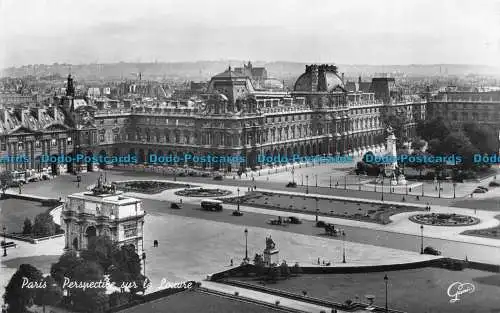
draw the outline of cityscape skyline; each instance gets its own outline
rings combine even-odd
[[[497,35],[500,24],[500,1],[483,1],[479,7],[471,1],[449,0],[434,3],[430,1],[407,1],[403,4],[392,0],[373,2],[359,0],[352,3],[337,3],[323,0],[282,2],[254,1],[251,6],[239,2],[217,1],[217,5],[198,1],[148,1],[139,5],[135,2],[110,0],[102,3],[97,1],[13,1],[7,0],[0,4],[2,18],[0,36],[4,49],[0,50],[0,68],[30,64],[70,63],[74,64],[130,62],[191,62],[200,60],[241,59],[269,61],[285,61],[350,64],[470,64],[499,66],[500,41]]]

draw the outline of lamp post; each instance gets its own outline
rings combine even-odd
[[[424,197],[424,182],[422,182],[422,197]]]
[[[406,191],[406,195],[408,195],[408,185],[406,181],[405,187]]]
[[[245,255],[244,262],[248,262],[249,261],[248,254],[248,229],[245,228],[244,232],[245,234]]]
[[[346,263],[346,254],[345,243],[345,239],[346,235],[344,231],[342,231],[343,248],[343,256],[342,263]]]
[[[384,201],[384,177],[382,177],[382,190],[381,201]]]
[[[422,225],[420,226],[421,234],[421,249],[420,253],[423,254],[424,254],[423,240],[423,236],[424,226]]]
[[[329,187],[331,190],[332,186],[332,179],[330,175],[329,180]]]
[[[390,312],[388,310],[388,278],[387,273],[384,277],[385,285],[385,311],[386,313]]]
[[[3,226],[3,238],[4,236],[3,244],[4,242],[3,248],[4,252],[3,256],[7,256],[6,243],[6,228],[7,227]]]
[[[303,183],[304,179],[302,178],[304,178],[302,173],[301,176],[301,186],[303,186]]]
[[[306,193],[307,195],[309,190],[308,189],[308,175],[306,175]]]
[[[319,201],[318,197],[315,198],[316,202],[315,200],[316,206],[316,224],[318,221],[318,217],[319,213],[318,202]]]
[[[144,252],[143,251],[142,256],[144,271],[144,276],[146,276],[146,253]]]
[[[240,196],[239,198],[240,194],[240,190],[238,186],[237,191],[238,197],[237,206],[237,210],[239,213],[240,209]]]
[[[293,167],[291,171],[292,177],[292,183],[295,184],[294,175],[294,169]]]
[[[347,187],[347,176],[348,175],[344,176],[344,188],[346,191]]]
[[[318,185],[318,176],[319,175],[315,174],[315,186],[317,189]]]
[[[456,185],[457,185],[455,181],[453,184],[453,197],[455,200],[456,196]]]
[[[438,180],[438,198],[441,198],[441,180]]]

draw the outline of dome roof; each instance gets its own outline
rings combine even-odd
[[[299,77],[296,81],[294,91],[310,92],[331,92],[339,89],[345,91],[345,86],[342,78],[338,76],[336,67],[332,65],[311,65],[306,67],[306,72]]]

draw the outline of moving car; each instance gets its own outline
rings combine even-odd
[[[472,192],[475,193],[486,193],[487,191],[483,189],[479,188],[477,188]]]
[[[433,255],[437,256],[441,255],[441,252],[432,247],[428,246],[424,249],[424,254]]]
[[[222,211],[223,207],[223,205],[222,207],[223,202],[219,200],[206,199],[201,201],[201,205],[202,209],[210,211]]]

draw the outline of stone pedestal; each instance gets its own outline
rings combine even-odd
[[[266,267],[268,267],[272,265],[273,264],[279,264],[279,251],[278,249],[266,250],[268,249],[264,250],[264,262]]]

